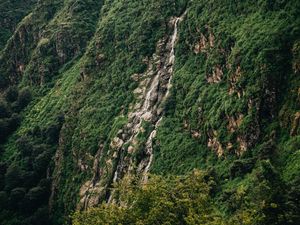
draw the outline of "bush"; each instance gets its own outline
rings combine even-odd
[[[39,176],[33,171],[26,171],[25,173],[24,171],[23,178],[23,186],[28,189],[36,185],[39,181]]]
[[[32,99],[32,96],[29,88],[25,88],[21,90],[19,94],[17,102],[18,102],[17,107],[18,105],[18,110],[22,110],[23,109],[29,104]]]
[[[0,194],[0,208],[3,209],[7,207],[8,201],[8,196],[6,192],[5,191],[1,191]]]
[[[10,115],[8,106],[7,102],[4,101],[0,99],[0,118],[5,118],[10,116],[8,115]]]
[[[0,119],[0,144],[5,142],[6,138],[14,131],[16,130],[20,123],[20,118],[17,114],[13,114],[11,118],[6,118]]]
[[[22,200],[23,200],[26,193],[26,192],[25,188],[21,188],[19,187],[17,188],[13,188],[15,189],[11,190],[9,198],[9,204],[12,209],[18,209]]]
[[[7,171],[5,175],[5,189],[8,190],[12,190],[14,188],[18,187],[22,182],[23,171],[17,166],[15,165],[11,165],[7,170]]]
[[[7,167],[6,163],[0,162],[0,189],[1,191],[4,187],[5,183],[5,175],[7,168]]]
[[[255,163],[254,159],[244,159],[242,160],[236,160],[231,164],[230,169],[230,176],[233,180],[236,177],[242,177],[247,173],[251,172],[255,164]]]
[[[19,151],[24,157],[29,156],[31,155],[33,146],[32,145],[28,137],[26,136],[21,136],[21,137],[17,139],[16,144],[17,147]]]
[[[47,150],[38,155],[34,160],[33,165],[33,169],[34,167],[35,172],[41,175],[45,174],[51,158],[51,152],[50,154],[49,149],[47,149]]]
[[[33,211],[41,206],[42,204],[47,202],[48,200],[47,192],[44,188],[37,186],[38,187],[34,187],[29,190],[25,197],[25,204],[28,208],[28,210],[32,212]]]
[[[16,101],[18,98],[18,88],[15,86],[11,86],[9,87],[8,87],[5,93],[5,97],[6,101],[11,102],[11,103]]]
[[[0,119],[0,143],[3,143],[8,136],[10,134],[7,132],[9,129],[9,123],[8,119]]]
[[[39,208],[33,215],[30,220],[31,220],[30,223],[32,225],[49,225],[51,224],[49,220],[49,209],[46,205],[45,207]]]

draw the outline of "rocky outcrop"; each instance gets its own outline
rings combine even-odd
[[[209,28],[208,30],[208,37],[204,36],[206,35],[202,33],[200,33],[200,37],[196,44],[195,44],[194,48],[194,52],[195,54],[204,53],[208,53],[206,52],[210,49],[208,48],[213,48],[215,44],[215,38],[211,30]]]
[[[244,117],[243,114],[239,114],[238,116],[227,116],[228,124],[227,128],[230,133],[234,133],[240,126],[242,124],[243,118]]]
[[[99,149],[94,158],[93,169],[92,168],[93,174],[93,175],[92,179],[88,181],[80,188],[80,192],[79,194],[80,198],[79,209],[86,209],[89,207],[87,206],[95,205],[99,204],[101,196],[105,195],[105,187],[102,187],[102,185],[100,181],[101,176],[103,175],[103,171],[100,167],[100,161],[103,156],[103,146],[102,144],[99,148]]]
[[[229,95],[231,95],[235,93],[237,93],[237,94],[240,99],[243,93],[239,88],[237,85],[237,84],[240,79],[242,75],[241,69],[240,65],[239,67],[238,65],[236,69],[230,78],[229,81]]]
[[[206,80],[207,78],[207,82],[211,84],[213,83],[217,83],[221,82],[222,78],[224,74],[222,69],[221,66],[218,65],[214,67],[212,73],[212,74],[207,75]]]
[[[217,155],[219,157],[221,157],[224,153],[224,149],[222,145],[218,139],[218,132],[215,130],[211,130],[213,131],[208,132],[208,137],[209,137],[207,145],[207,147],[212,149]]]
[[[296,41],[292,49],[293,57],[294,58],[293,61],[293,65],[292,65],[294,73],[296,74],[300,72],[300,52],[299,54],[300,50],[300,41]]]
[[[300,125],[300,112],[297,112],[294,116],[293,122],[292,123],[292,127],[290,133],[291,136],[294,136],[298,134],[298,132]]]

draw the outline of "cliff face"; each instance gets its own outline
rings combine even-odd
[[[296,224],[299,206],[297,202],[300,167],[299,149],[300,59],[300,6],[298,1],[271,1],[261,0],[254,4],[250,1],[219,1],[149,0],[143,1],[43,0],[22,6],[23,14],[14,13],[21,6],[12,3],[2,11],[9,14],[10,22],[1,18],[0,23],[8,25],[10,38],[0,36],[0,88],[1,92],[0,111],[1,150],[0,177],[0,217],[4,224],[56,224],[62,224],[75,209],[82,210],[105,202],[118,204],[118,197],[113,187],[129,175],[137,177],[137,185],[148,183],[149,173],[165,176],[172,175],[184,175],[196,168],[209,171],[209,176],[213,177],[217,185],[212,192],[212,198],[225,217],[232,217],[240,210],[256,210],[265,216],[258,222],[251,219],[250,224]]]

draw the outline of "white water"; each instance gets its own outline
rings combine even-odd
[[[143,183],[147,183],[148,179],[148,175],[153,159],[154,156],[153,151],[153,140],[156,136],[158,126],[159,126],[162,119],[162,116],[157,122],[154,129],[151,133],[146,143],[147,154],[151,156],[149,156],[148,164],[147,164],[143,173],[142,181]]]
[[[175,18],[174,27],[174,31],[170,42],[171,50],[169,56],[168,65],[165,65],[165,67],[169,67],[168,73],[170,74],[169,80],[167,86],[167,90],[165,94],[162,98],[164,102],[166,100],[168,96],[170,91],[172,78],[173,72],[173,68],[175,61],[175,47],[177,39],[178,33],[178,25],[179,21],[181,21],[184,15],[180,17]],[[146,183],[148,179],[148,175],[153,159],[154,155],[153,154],[153,140],[156,136],[158,126],[159,126],[162,119],[162,114],[161,116],[157,122],[156,122],[154,130],[151,133],[146,143],[147,154],[149,155],[149,159],[147,164],[144,170],[142,180],[143,183]]]
[[[140,88],[144,88],[143,101],[136,104],[137,105],[133,108],[136,109],[129,117],[129,123],[126,127],[130,127],[129,132],[130,135],[124,141],[125,145],[129,145],[135,142],[137,135],[142,131],[142,121],[144,120],[152,123],[154,127],[147,140],[145,148],[147,156],[139,163],[137,172],[142,174],[142,182],[147,182],[149,172],[153,159],[153,140],[156,136],[158,126],[159,126],[163,116],[159,108],[162,102],[166,100],[169,94],[173,72],[173,68],[175,61],[175,49],[178,33],[178,23],[181,21],[185,14],[180,17],[177,17],[171,20],[174,28],[173,33],[168,40],[163,46],[165,54],[159,57],[158,62],[154,62],[160,67],[154,72],[155,65],[150,65],[146,74],[150,72],[153,76],[145,87]],[[124,167],[128,166],[128,163],[121,159],[116,170],[114,171],[113,182],[116,182],[124,173],[128,172]],[[164,81],[163,77],[167,77],[169,79]],[[164,92],[162,88],[164,86],[167,88]],[[154,61],[158,59],[153,55]],[[112,198],[110,195],[109,202],[110,202]]]
[[[185,14],[180,17],[174,18],[170,21],[173,27],[173,33],[170,37],[159,42],[157,49],[162,50],[162,54],[158,55],[154,54],[152,59],[149,64],[148,70],[142,76],[146,78],[144,83],[140,82],[141,100],[133,107],[134,111],[128,115],[129,122],[123,130],[121,134],[126,134],[126,138],[122,138],[124,143],[117,151],[122,151],[126,150],[124,146],[134,146],[137,141],[137,136],[143,129],[142,124],[143,120],[150,122],[154,127],[149,136],[145,144],[145,152],[147,156],[140,162],[137,169],[135,169],[137,173],[141,175],[141,181],[145,183],[148,179],[148,175],[153,159],[153,139],[156,137],[157,131],[163,117],[162,108],[159,108],[169,95],[173,73],[175,60],[175,49],[178,33],[178,24],[183,18]],[[117,163],[117,167],[111,171],[113,175],[112,183],[115,183],[131,170],[130,169],[134,163],[132,159],[128,160],[121,157]],[[93,206],[93,200],[90,204],[90,197],[94,194],[99,195],[103,188],[109,187],[109,185],[105,186],[101,186],[100,179],[97,184],[92,184],[92,180],[86,183],[90,186],[81,195],[83,196],[84,207]],[[112,203],[114,200],[113,191],[109,194],[108,203]]]

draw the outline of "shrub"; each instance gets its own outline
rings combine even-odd
[[[18,187],[22,182],[22,178],[23,172],[20,168],[19,166],[12,164],[7,170],[5,176],[5,189],[8,190],[12,190],[14,188]]]
[[[34,211],[36,209],[44,203],[48,201],[47,197],[47,193],[45,189],[41,187],[37,186],[38,187],[34,187],[29,190],[25,197],[25,201],[30,211]]]
[[[10,115],[8,106],[7,102],[4,101],[0,99],[0,118],[10,117],[8,116]]]
[[[7,192],[3,191],[0,191],[0,208],[1,208],[3,209],[7,207],[8,199],[8,197]]]
[[[51,151],[50,153],[48,149],[47,150],[40,154],[35,158],[33,163],[33,167],[36,172],[37,173],[41,175],[45,174],[51,158]]]
[[[9,87],[8,87],[5,93],[5,97],[6,101],[11,102],[11,103],[16,101],[18,98],[18,88],[15,86],[11,86]]]
[[[11,190],[9,198],[9,204],[12,209],[17,209],[19,206],[21,201],[23,200],[26,193],[26,192],[25,188],[21,188],[19,187],[17,188],[13,188],[15,189]]]
[[[21,110],[27,106],[30,102],[32,100],[32,96],[29,88],[24,88],[21,90],[20,91],[17,102],[18,102],[18,110]]]

